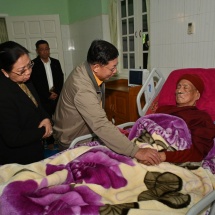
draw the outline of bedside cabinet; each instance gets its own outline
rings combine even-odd
[[[136,99],[138,93],[142,86],[128,87],[128,80],[126,79],[120,79],[118,80],[110,81],[106,82],[105,95],[105,109],[108,119],[114,123],[112,124],[118,125],[127,122],[132,122],[136,121],[139,117],[137,108]]]

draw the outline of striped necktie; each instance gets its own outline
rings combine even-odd
[[[20,87],[32,101],[35,105],[37,108],[38,106],[38,104],[36,100],[28,88],[24,83],[22,83],[17,85],[21,86]]]

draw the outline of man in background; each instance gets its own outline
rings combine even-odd
[[[55,111],[58,99],[64,82],[64,77],[60,62],[56,59],[50,57],[50,50],[48,42],[44,40],[40,40],[36,42],[36,51],[38,55],[35,59],[33,59],[34,64],[34,68],[32,70],[31,80],[35,87],[40,98],[43,107],[50,116],[50,118],[51,118]],[[54,139],[52,135],[51,137],[46,140],[47,144],[54,144]]]

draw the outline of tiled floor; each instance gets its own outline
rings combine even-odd
[[[53,144],[53,146],[52,147],[48,146],[45,145],[44,148],[44,157],[47,158],[53,155],[54,155],[59,152],[58,145],[57,144]]]

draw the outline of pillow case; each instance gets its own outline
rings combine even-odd
[[[199,77],[203,80],[204,84],[204,88],[205,88],[202,94],[200,99],[197,102],[197,107],[198,109],[206,111],[212,118],[214,122],[215,120],[215,97],[213,92],[215,92],[215,68],[203,69],[205,68],[187,68],[183,69],[180,69],[172,71],[168,77],[162,88],[160,93],[159,94],[158,103],[158,107],[162,106],[163,105],[176,105],[175,96],[176,84],[180,76],[184,74],[194,74],[199,75]]]

